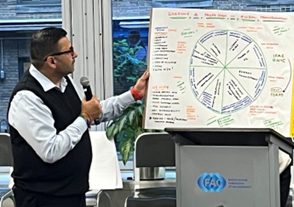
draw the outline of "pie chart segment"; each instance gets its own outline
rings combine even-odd
[[[209,84],[201,94],[199,99],[203,105],[204,105],[208,108],[217,113],[221,113],[222,107],[222,103],[223,91],[222,89],[224,80],[224,76],[225,72],[223,70],[221,73],[217,75],[213,81]]]
[[[210,53],[212,52],[210,52],[204,48],[201,44],[197,43],[194,48],[193,50],[190,64],[193,66],[213,67],[223,67],[223,66],[217,58]]]
[[[223,91],[222,104],[222,108],[221,113],[232,113],[237,111],[247,106],[253,102],[253,100],[245,89],[238,81],[238,80],[227,71],[226,70],[225,74]]]
[[[248,68],[244,69],[238,68],[240,69],[233,69],[233,68],[228,70],[235,78],[240,84],[246,91],[248,95],[254,99],[256,99],[260,94],[263,88],[266,81],[266,70],[258,69],[252,69]]]
[[[222,68],[210,68],[198,67],[200,68],[195,67],[191,67],[190,70],[190,80],[191,86],[193,89],[196,98],[200,98],[200,96],[203,92],[207,90],[207,89],[212,83],[216,81],[215,78],[222,72]]]
[[[247,48],[252,42],[251,38],[250,38],[243,34],[239,32],[233,31],[229,31],[228,34],[227,56],[226,63],[229,63],[239,55],[240,56],[239,54]]]
[[[212,56],[216,58],[223,64],[225,64],[226,57],[227,39],[227,35],[228,31],[226,30],[214,30],[216,31],[212,31],[203,36],[199,41],[199,42]]]
[[[233,59],[229,62],[228,62],[226,66],[229,68],[232,67],[241,67],[256,68],[265,69],[266,67],[266,63],[265,58],[261,50],[256,43],[252,42],[245,48]]]

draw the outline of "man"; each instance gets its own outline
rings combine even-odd
[[[98,118],[102,121],[110,120],[117,116],[128,106],[145,95],[149,73],[145,72],[138,80],[132,90],[120,95],[100,102],[95,95],[89,102],[83,99],[84,94],[68,75],[74,71],[74,64],[77,54],[74,50],[63,29],[57,28],[46,28],[37,32],[32,36],[31,45],[31,67],[24,75],[16,86],[11,96],[8,112],[8,116],[14,160],[14,170],[12,174],[15,184],[13,189],[17,207],[85,207],[85,193],[88,189],[88,176],[92,157],[91,146],[88,129],[91,123]]]
[[[129,42],[129,47],[132,48],[136,48],[135,55],[134,57],[140,61],[147,61],[147,49],[143,42],[142,42],[140,34],[138,31],[131,31],[129,34],[128,40]]]

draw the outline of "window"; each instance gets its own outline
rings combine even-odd
[[[145,19],[127,20],[113,20],[113,52],[114,88],[114,95],[118,95],[128,90],[135,84],[137,79],[142,75],[147,68],[148,41],[149,22]]]
[[[8,132],[7,117],[6,118],[9,99],[13,89],[25,70],[29,67],[29,51],[30,39],[33,32],[47,26],[53,26],[60,27],[62,22],[61,17],[61,0],[53,0],[49,1],[41,0],[19,0],[15,1],[3,0],[1,6],[0,25],[0,71],[2,71],[3,77],[0,77],[0,132]]]

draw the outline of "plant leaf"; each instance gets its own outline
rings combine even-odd
[[[119,124],[118,122],[119,126],[118,124],[118,130],[119,132],[123,130],[126,125],[126,124],[128,120],[128,116],[124,115],[122,115]]]
[[[130,156],[133,151],[133,147],[134,143],[133,139],[134,135],[134,132],[128,128],[123,132],[125,133],[123,137],[124,137],[123,141],[122,139],[119,145],[119,150],[121,154],[123,162],[125,165],[128,160]]]
[[[140,134],[144,133],[144,130],[140,127],[139,127],[135,130],[134,134],[135,132],[134,140],[132,141],[135,141]]]
[[[146,131],[147,130],[142,129],[142,116],[144,109],[144,102],[142,101],[136,101],[135,103],[130,105],[128,108],[124,109],[122,114],[114,119],[112,123],[115,126],[109,125],[109,126],[106,130],[106,131],[110,130],[107,133],[109,137],[110,135],[114,137],[117,144],[118,144],[118,148],[121,154],[123,161],[124,165],[127,162],[134,149],[134,142],[138,136],[142,133]]]
[[[116,127],[114,122],[112,122],[111,125],[106,128],[106,135],[109,140],[112,140],[113,139],[115,135],[114,132],[114,128]]]
[[[141,115],[143,115],[144,107],[143,103],[141,101],[141,104],[136,108],[137,112]]]
[[[126,132],[122,131],[118,133],[115,138],[116,138],[116,142],[120,143],[121,142],[125,139],[125,133]]]
[[[113,133],[113,137],[114,137],[118,134],[116,133],[119,133],[118,126],[116,125],[114,125]]]
[[[133,111],[130,111],[128,115],[129,122],[132,127],[134,122],[134,121],[136,117],[136,113],[134,109]]]

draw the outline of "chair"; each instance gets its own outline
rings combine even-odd
[[[100,207],[109,207],[111,206],[110,197],[107,192],[106,192],[102,190],[91,190],[86,193],[86,206]]]
[[[121,189],[122,187],[121,177],[117,177],[116,175],[120,175],[120,171],[118,167],[118,163],[117,154],[114,143],[109,141],[106,136],[105,131],[90,131],[90,136],[92,148],[93,157],[89,175],[89,179],[90,189],[86,194],[86,206],[105,207],[111,207],[111,200],[109,194],[104,190],[113,190],[117,187],[114,181],[120,180],[121,184]]]
[[[9,174],[8,179],[7,181],[4,181],[0,189],[0,207],[2,207],[5,200],[7,199],[11,199],[13,203],[14,207],[15,206],[15,202],[12,189],[8,187],[9,185],[10,173],[10,169],[13,165],[13,160],[11,147],[10,136],[8,133],[0,133],[0,165],[2,168],[0,169],[7,169],[8,167],[8,170],[1,171],[0,176],[0,177],[4,177],[8,175],[6,174]]]
[[[134,163],[135,167],[139,168],[146,167],[168,167],[175,166],[175,145],[169,134],[163,133],[145,133],[140,135],[137,139],[135,143],[134,159]],[[140,181],[140,170],[135,169],[135,187],[134,191],[131,195],[127,197],[125,203],[125,207],[138,207],[136,206],[145,207],[176,207],[176,189],[175,185],[170,187],[158,187],[158,181],[152,180],[145,181]],[[143,182],[148,183],[148,188],[146,187],[142,188]]]

